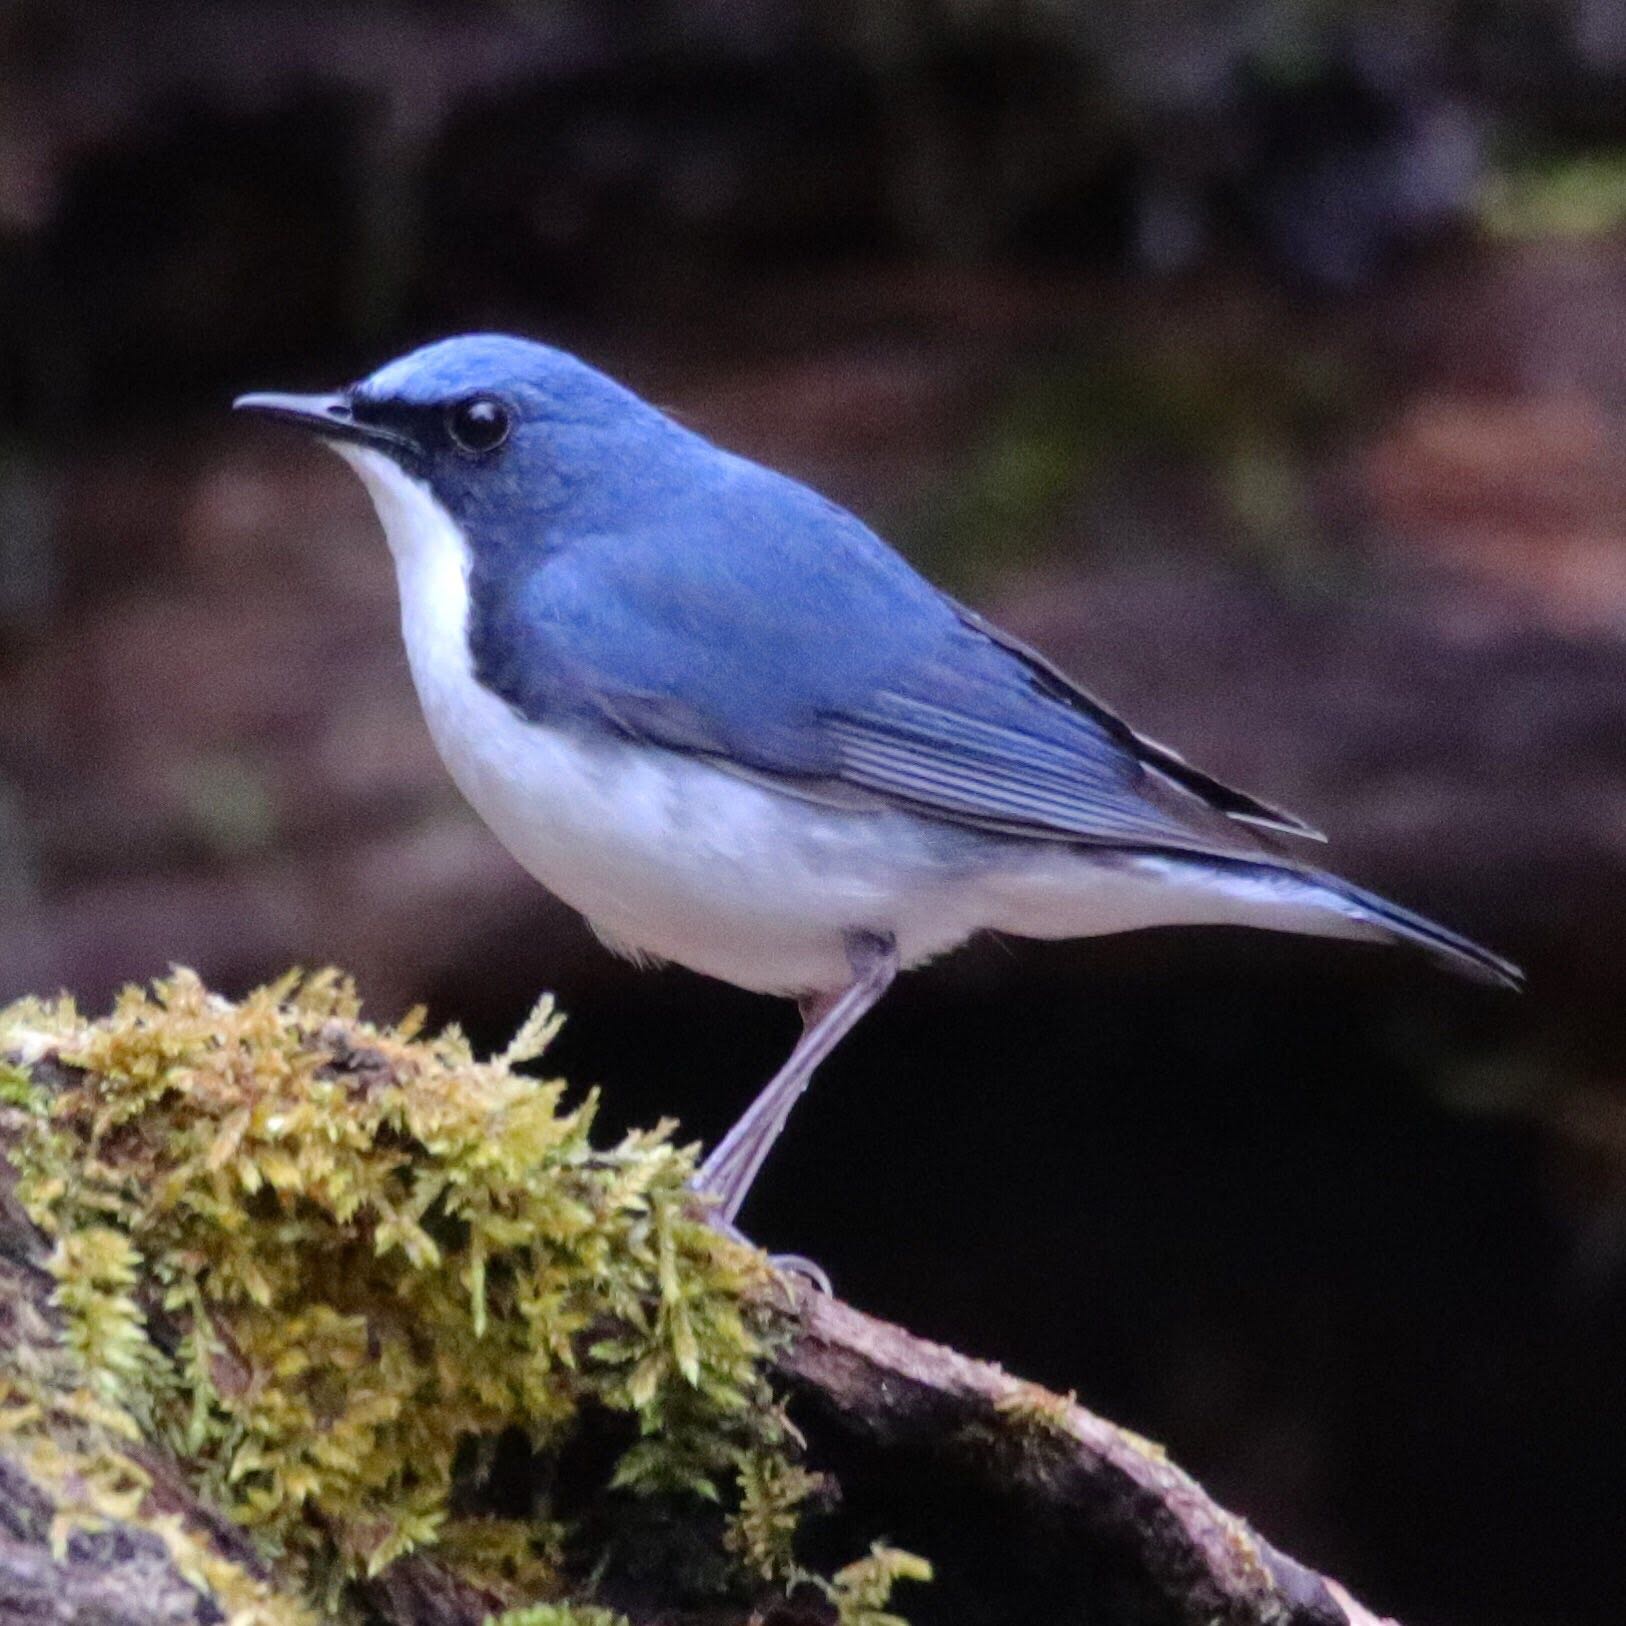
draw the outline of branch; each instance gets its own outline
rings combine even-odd
[[[1104,1579],[1116,1602],[1115,1618],[1210,1626],[1391,1626],[1356,1602],[1340,1585],[1279,1552],[1213,1499],[1154,1444],[1000,1368],[934,1344],[807,1288],[797,1289],[791,1336],[778,1355],[778,1367],[795,1391],[817,1407],[821,1426],[809,1431],[816,1448],[824,1431],[861,1439],[881,1452],[923,1457],[964,1478],[969,1495],[1007,1504],[1040,1543],[1024,1560],[1063,1575],[1082,1567]]]

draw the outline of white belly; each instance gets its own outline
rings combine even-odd
[[[836,990],[850,979],[843,936],[856,928],[894,937],[903,965],[920,963],[985,928],[1043,937],[1091,935],[1180,922],[1232,922],[1343,934],[1352,924],[1309,888],[1218,880],[1196,865],[1155,858],[1100,858],[1064,845],[986,837],[900,812],[852,812],[820,806],[738,778],[692,757],[525,721],[474,678],[466,641],[468,546],[443,508],[390,460],[366,448],[335,445],[368,486],[396,560],[408,659],[431,733],[460,789],[522,866],[620,948],[677,962],[751,990],[795,994]]]
[[[903,820],[888,815],[879,820],[820,809],[734,778],[701,762],[612,740],[582,740],[556,730],[519,722],[506,707],[471,730],[469,713],[443,702],[425,708],[442,754],[460,788],[522,865],[585,918],[614,946],[680,963],[746,988],[795,994],[840,988],[850,979],[843,934],[854,927],[896,936],[904,963],[918,963],[963,941],[980,924],[963,880],[914,842]]]

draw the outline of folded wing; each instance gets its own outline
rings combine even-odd
[[[849,805],[891,805],[983,829],[1063,842],[1258,854],[1261,830],[1315,835],[1297,820],[1211,778],[1139,734],[1038,655],[933,588],[853,517],[792,482],[716,453],[719,475],[688,513],[667,511],[658,526],[618,529],[546,557],[517,599],[483,602],[476,582],[473,647],[525,652],[508,674],[494,662],[479,675],[528,717],[583,715],[626,736],[698,756],[797,796]],[[501,622],[500,635],[483,641],[480,618]]]

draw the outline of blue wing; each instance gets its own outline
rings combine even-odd
[[[1207,777],[1135,732],[1038,656],[941,594],[855,518],[799,484],[705,446],[704,456],[646,517],[620,512],[601,531],[574,532],[565,546],[538,549],[526,569],[472,569],[470,638],[479,679],[533,720],[568,720],[697,755],[811,799],[894,805],[976,827],[1068,842],[1258,851],[1235,821],[1309,835],[1300,822]]]

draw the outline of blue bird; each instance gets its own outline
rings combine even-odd
[[[1298,819],[1213,779],[1130,727],[1038,654],[937,589],[852,515],[795,481],[718,448],[570,354],[513,336],[470,335],[427,345],[333,396],[243,395],[236,407],[313,431],[354,467],[371,496],[395,561],[408,659],[427,722],[454,781],[521,865],[586,918],[606,943],[638,960],[671,960],[744,988],[797,999],[805,1030],[789,1059],[704,1163],[699,1181],[728,1227],[811,1074],[897,975],[986,931],[1055,939],[1182,923],[1230,923],[1332,936],[1406,942],[1479,979],[1517,986],[1517,968],[1469,940],[1292,856],[1279,837],[1314,837]]]

